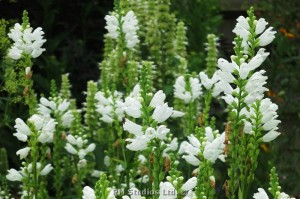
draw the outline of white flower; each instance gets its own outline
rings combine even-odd
[[[100,178],[100,176],[105,172],[97,170],[93,170],[93,172],[91,174],[92,177]]]
[[[18,118],[15,120],[16,125],[13,127],[16,128],[17,131],[23,134],[28,136],[29,134],[30,136],[31,131],[29,127],[27,125],[22,119]]]
[[[71,111],[70,110],[65,113],[63,115],[61,119],[62,121],[62,126],[66,128],[70,128],[72,123],[74,119],[74,117]]]
[[[164,94],[162,90],[158,90],[160,91],[156,92],[151,101],[150,104],[151,107],[156,108],[158,106],[162,106],[164,103],[165,98],[166,100],[166,95]]]
[[[200,72],[199,75],[201,82],[202,85],[207,89],[211,89],[214,85],[219,79],[217,72],[216,74],[215,72],[213,76],[210,80],[208,77],[206,73],[204,72]]]
[[[185,113],[180,111],[173,110],[173,112],[171,116],[173,118],[181,117],[185,115]]]
[[[272,130],[270,131],[262,137],[262,140],[265,142],[270,142],[277,138],[281,133],[278,132],[274,130]]]
[[[147,175],[145,175],[136,180],[139,182],[145,184],[149,182],[149,176]]]
[[[126,148],[130,149],[128,150],[137,151],[141,151],[146,149],[147,148],[147,144],[150,140],[147,136],[143,135],[139,136],[138,136],[133,139],[132,138],[128,138],[125,140],[131,142],[131,143],[126,145]]]
[[[107,37],[108,36],[114,39],[117,39],[119,32],[118,34],[119,24],[117,17],[113,15],[106,15],[105,17],[106,23],[107,25],[105,27],[108,31]]]
[[[68,102],[65,98],[62,103],[59,104],[57,110],[62,111],[60,112],[64,112],[69,108],[70,102]]]
[[[253,198],[256,199],[269,199],[268,195],[267,194],[264,189],[260,188],[258,188],[258,192],[253,195]]]
[[[120,173],[125,170],[123,166],[121,165],[117,165],[115,169],[116,174],[117,173]]]
[[[206,142],[205,148],[203,154],[205,159],[209,160],[213,163],[215,163],[216,159],[220,158],[220,155],[223,153],[225,145],[224,146],[225,137],[225,133],[222,134],[211,142]],[[221,157],[222,159],[222,156]]]
[[[83,189],[83,194],[82,199],[96,199],[95,193],[93,189],[88,186],[85,186]]]
[[[122,95],[120,92],[116,91],[111,96],[105,97],[103,92],[97,92],[95,96],[95,98],[98,102],[96,106],[97,108],[97,112],[98,112],[103,116],[99,119],[107,123],[112,123],[115,117],[117,116],[116,120],[117,119],[120,121],[122,121],[125,115],[124,114],[124,104],[122,100]]]
[[[176,199],[177,197],[177,192],[173,185],[169,182],[160,182],[160,188],[159,193],[160,191],[159,199]]]
[[[120,29],[121,24],[122,24],[122,30],[125,35],[126,45],[128,48],[132,48],[136,46],[136,44],[140,42],[139,41],[137,34],[137,30],[139,29],[138,25],[138,21],[133,11],[129,11],[125,16],[121,18],[121,22],[118,20],[118,16],[116,15],[106,15],[105,18],[107,24],[105,27],[108,31],[108,32],[107,36],[113,38],[113,39],[117,39],[119,35]]]
[[[53,168],[51,164],[48,164],[41,170],[40,175],[43,176],[44,176],[50,173],[51,170],[53,170]]]
[[[125,112],[130,116],[131,116],[135,118],[140,118],[141,116],[141,110],[142,106],[140,102],[136,99],[131,97],[126,97],[125,99],[124,108]]]
[[[22,53],[24,53],[28,55],[30,55],[34,58],[40,56],[45,49],[40,47],[47,41],[43,38],[44,33],[40,27],[39,27],[32,32],[33,29],[31,27],[27,27],[24,31],[21,25],[17,23],[16,23],[13,29],[10,30],[10,33],[8,33],[8,37],[12,39],[14,43],[9,51],[8,56],[13,59],[17,60],[20,59]]]
[[[77,155],[77,151],[70,143],[66,143],[65,149],[71,154],[75,155],[76,153]]]
[[[277,199],[294,199],[290,197],[290,196],[283,192],[282,192],[278,195]]]
[[[88,153],[93,152],[95,150],[96,146],[93,142],[92,144],[87,145],[89,146],[84,150]]]
[[[200,162],[200,160],[193,155],[191,154],[187,154],[189,155],[183,155],[182,158],[183,158],[190,164],[194,166],[199,166]]]
[[[129,132],[130,133],[136,135],[134,136],[139,136],[143,134],[142,130],[142,126],[139,125],[131,121],[126,118],[125,121],[125,123],[123,125],[124,130]]]
[[[174,138],[173,139],[170,143],[171,144],[167,144],[167,148],[165,149],[163,153],[165,154],[163,155],[165,158],[167,152],[168,153],[170,151],[176,151],[178,147],[178,140],[176,137]]]
[[[22,181],[23,176],[18,171],[14,169],[10,169],[9,171],[8,169],[8,175],[7,173],[6,178],[10,181]]]
[[[188,80],[189,87],[190,87],[188,91],[187,88],[187,83],[184,77],[185,76],[179,76],[176,80],[174,87],[174,96],[179,99],[183,100],[186,104],[198,98],[202,93],[201,89],[201,85],[199,81],[199,79],[191,77]]]
[[[127,45],[125,45],[129,48],[132,48],[136,46],[137,43],[139,43],[139,40],[137,34],[137,30],[139,29],[138,25],[138,21],[133,11],[129,11],[125,16],[124,18],[122,17],[123,22],[122,27],[123,30],[125,34],[125,37]]]
[[[269,23],[267,22],[266,22],[264,18],[260,18],[257,22],[256,20],[256,27],[255,32],[257,35],[262,33],[265,29],[267,24]]]
[[[138,161],[142,164],[145,164],[147,161],[146,157],[144,155],[140,154],[138,157]]]
[[[53,140],[53,136],[55,129],[56,123],[54,119],[51,119],[42,127],[42,131],[38,139],[41,143],[52,142]]]
[[[107,167],[111,166],[110,165],[110,157],[109,156],[105,156],[104,159],[104,165]]]
[[[173,112],[173,108],[172,107],[168,107],[168,104],[166,103],[161,106],[157,106],[154,111],[152,117],[153,119],[159,123],[161,123],[165,121],[171,116]]]
[[[273,27],[269,27],[263,34],[262,33],[258,39],[259,39],[259,45],[261,46],[265,46],[269,44],[273,41],[275,37],[276,31],[272,31]]]
[[[195,177],[190,178],[186,183],[184,183],[181,189],[185,191],[188,191],[193,189],[193,187],[194,189],[197,183],[197,178]]]
[[[43,116],[36,114],[32,115],[28,120],[30,122],[35,126],[35,130],[39,131],[40,130],[43,128],[45,122],[45,118]]]
[[[20,159],[23,159],[27,157],[30,150],[30,147],[26,147],[22,149],[21,149],[16,152],[17,155],[20,155]]]

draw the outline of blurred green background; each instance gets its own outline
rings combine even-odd
[[[266,50],[271,51],[271,55],[263,66],[269,78],[267,87],[271,90],[266,95],[279,105],[279,116],[282,121],[281,126],[282,135],[270,145],[262,145],[261,161],[263,162],[262,167],[257,171],[258,179],[258,184],[265,183],[266,188],[268,183],[261,179],[265,179],[270,167],[269,163],[275,164],[280,174],[283,190],[296,196],[300,197],[300,59],[300,0],[263,0],[257,1],[227,0],[172,0],[172,8],[178,19],[184,21],[188,29],[188,37],[189,69],[198,72],[204,68],[204,62],[206,35],[214,32],[220,39],[220,57],[229,58],[232,53],[232,41],[233,35],[232,31],[237,17],[246,14],[245,10],[254,5],[257,17],[264,17],[277,32],[275,42]],[[0,0],[0,17],[9,21],[8,27],[21,20],[23,9],[28,10],[32,27],[43,27],[47,41],[45,45],[46,51],[42,56],[35,60],[33,70],[34,87],[37,93],[44,93],[47,97],[50,86],[50,82],[53,78],[59,85],[61,73],[69,73],[72,86],[72,92],[79,105],[84,101],[83,93],[86,89],[86,81],[91,80],[97,80],[99,76],[98,64],[102,59],[103,39],[105,22],[104,17],[113,7],[113,0],[16,0]],[[14,152],[22,145],[12,136],[15,117],[26,118],[26,107],[20,104],[13,104],[8,94],[3,90],[4,80],[4,66],[2,57],[0,57],[0,143],[0,148],[5,147],[8,151],[10,166],[16,166],[20,163]]]

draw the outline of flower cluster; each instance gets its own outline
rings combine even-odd
[[[141,125],[136,124],[128,119],[127,118],[123,126],[124,129],[135,136],[134,138],[129,138],[126,140],[132,143],[125,146],[129,149],[133,151],[139,151],[143,150],[147,148],[147,144],[151,139],[157,138],[161,140],[165,140],[167,135],[170,131],[165,125],[161,125],[155,128],[149,126],[144,129]],[[164,103],[166,96],[161,90],[157,91],[150,102],[149,107],[154,108],[151,118],[157,123],[162,123],[172,116],[175,117],[181,116],[184,114],[178,111],[174,111],[172,107],[169,107],[167,103]],[[127,97],[125,100],[125,105],[128,104],[125,110],[127,114],[135,118],[140,118],[142,114],[142,106],[140,102],[137,98],[131,97]],[[133,103],[127,103],[131,101]]]
[[[79,159],[82,160],[83,160],[85,156],[89,153],[93,152],[95,149],[96,145],[93,143],[92,143],[87,146],[86,145],[88,142],[88,140],[81,138],[83,137],[78,136],[74,136],[70,134],[66,137],[67,141],[65,148],[69,153],[74,155],[78,155]]]
[[[258,192],[253,195],[253,198],[256,199],[269,199],[268,195],[267,194],[264,189],[260,188],[258,188]],[[283,192],[282,192],[280,193],[279,193],[277,198],[275,199],[296,199],[291,197],[290,196]]]
[[[23,178],[27,178],[28,177],[28,173],[32,173],[32,169],[33,169],[32,163],[31,163],[26,166],[28,167],[21,167],[21,170],[19,171],[12,169],[8,170],[8,174],[6,176],[7,179],[11,181],[22,181]],[[36,175],[44,176],[49,174],[53,168],[51,164],[47,164],[43,168],[41,163],[37,162],[36,167],[38,174]]]
[[[277,137],[281,134],[277,132],[278,128],[277,126],[280,122],[281,121],[277,119],[278,116],[276,112],[278,108],[277,104],[272,103],[270,99],[268,98],[261,100],[259,103],[253,104],[250,108],[249,112],[245,111],[245,113],[248,119],[248,122],[246,119],[244,129],[245,133],[252,134],[254,133],[255,128],[260,128],[268,132],[262,137],[262,141],[267,142],[269,142],[277,138]],[[261,117],[261,124],[257,124],[256,124],[255,118]],[[257,108],[259,111],[258,113],[256,110]],[[254,128],[254,124],[257,126],[255,127]]]
[[[267,24],[268,26],[268,22],[266,22],[264,18],[260,18],[259,20],[255,20],[254,23],[256,25],[255,29],[255,33],[256,35],[260,35],[258,38],[259,42],[259,46],[265,46],[269,44],[274,40],[276,31],[272,31],[273,27],[270,27],[266,29]],[[243,40],[243,45],[245,53],[247,53],[247,49],[249,48],[248,39],[250,32],[249,18],[245,18],[244,16],[240,16],[237,20],[237,23],[233,31],[236,35],[240,36]]]
[[[17,22],[12,30],[11,28],[10,34],[9,32],[8,37],[12,39],[14,43],[10,49],[8,55],[11,59],[17,60],[21,58],[22,53],[32,56],[34,58],[40,56],[45,49],[40,47],[47,41],[43,38],[44,33],[40,27],[39,27],[33,31],[33,29],[28,25],[24,30],[23,27],[18,23]]]
[[[199,81],[199,79],[191,77],[190,77],[186,80],[184,76],[179,76],[176,80],[174,87],[174,96],[179,99],[183,100],[186,104],[191,102],[198,98],[202,93],[201,89],[201,85]]]
[[[57,114],[61,117],[62,125],[63,127],[68,128],[70,127],[72,122],[74,118],[70,109],[70,103],[68,100],[59,98],[53,100],[49,100],[43,97],[42,97],[38,106],[38,110],[39,114],[40,114],[47,118],[51,118],[51,114],[57,115]]]
[[[129,11],[124,17],[122,16],[120,20],[118,15],[106,15],[105,18],[107,24],[105,27],[108,31],[108,36],[114,39],[118,38],[120,34],[124,33],[125,34],[126,46],[129,48],[134,48],[139,41],[137,34],[137,30],[139,29],[138,25],[138,21],[133,11]]]
[[[211,128],[212,127],[206,127],[205,130],[205,138],[203,142],[201,143],[193,134],[189,136],[188,137],[189,142],[186,141],[182,142],[180,148],[178,152],[180,154],[187,154],[182,156],[186,161],[194,166],[199,166],[200,162],[199,157],[198,159],[199,154],[202,154],[204,158],[208,160],[212,163],[216,163],[215,162],[218,158],[223,161],[225,161],[225,155],[223,154],[225,145],[224,146],[225,137],[225,133],[219,134],[218,131],[213,132]]]
[[[105,97],[105,94],[102,92],[100,91],[96,93],[95,98],[98,101],[96,106],[97,108],[97,112],[101,114],[103,116],[99,119],[102,120],[104,122],[108,123],[112,123],[117,116],[118,121],[122,121],[125,115],[123,110],[124,104],[122,98],[122,93],[115,91],[112,96],[111,94],[109,97]]]
[[[28,121],[34,125],[34,131],[36,131],[36,135],[38,136],[38,141],[42,143],[51,142],[53,141],[53,135],[55,128],[56,123],[54,119],[49,119],[37,114],[35,114],[28,119]],[[15,126],[14,126],[17,131],[17,133],[12,134],[17,137],[19,141],[25,142],[28,140],[28,136],[31,136],[33,132],[29,127],[22,119],[18,118],[15,120],[16,124]],[[17,152],[18,154],[23,155],[20,157],[26,157],[25,154],[28,154],[29,150],[25,148],[25,149],[21,151],[21,150]]]

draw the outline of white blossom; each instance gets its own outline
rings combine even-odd
[[[196,99],[202,94],[201,85],[199,81],[199,79],[191,77],[188,79],[189,87],[191,87],[187,90],[186,80],[185,80],[184,76],[179,76],[176,80],[174,87],[174,96],[179,99],[183,100],[186,104]]]
[[[213,77],[210,79],[205,72],[200,72],[199,75],[201,82],[202,85],[207,89],[211,89],[214,85],[219,79],[218,74],[216,73],[214,73]]]
[[[197,178],[195,177],[190,178],[186,183],[184,183],[181,189],[185,191],[188,191],[193,189],[193,187],[194,189],[197,183]]]
[[[267,194],[264,189],[260,188],[258,188],[258,192],[253,195],[253,198],[256,199],[269,199],[268,195]]]
[[[265,33],[262,33],[258,39],[259,39],[259,45],[261,46],[265,46],[271,43],[275,38],[276,31],[272,31],[273,27],[270,27],[263,32]]]
[[[29,55],[30,55],[34,58],[40,56],[45,49],[40,47],[47,41],[43,38],[44,33],[40,27],[39,27],[33,31],[33,28],[32,28],[28,26],[24,29],[23,28],[19,23],[16,23],[13,29],[10,30],[10,33],[8,33],[8,37],[12,39],[14,42],[11,48],[10,50],[9,48],[8,56],[13,59],[16,60],[20,59],[22,53]]]
[[[9,171],[8,169],[8,175],[7,173],[6,178],[10,181],[22,181],[23,176],[20,174],[20,172],[14,169],[10,169]]]
[[[115,14],[110,15],[106,15],[105,18],[107,24],[105,27],[108,31],[108,32],[107,36],[113,38],[113,39],[117,39],[121,30],[125,35],[126,45],[128,48],[132,48],[136,46],[137,43],[139,43],[139,38],[138,40],[137,32],[139,29],[138,25],[138,21],[133,11],[129,11],[124,17],[121,17],[121,21],[118,20],[119,16]],[[121,27],[122,24],[122,29]]]
[[[50,173],[51,170],[53,170],[53,168],[51,164],[48,164],[41,170],[40,175],[43,176],[44,176]]]
[[[139,136],[143,134],[142,130],[142,126],[139,125],[131,121],[126,118],[125,121],[125,123],[123,125],[123,129],[136,136]]]
[[[30,147],[26,147],[22,149],[21,149],[16,152],[17,155],[20,155],[20,159],[23,159],[27,157],[30,150]]]
[[[96,199],[95,193],[93,189],[88,186],[85,186],[83,189],[83,194],[82,199]]]
[[[162,90],[158,90],[160,91],[156,92],[152,99],[150,103],[150,106],[154,108],[158,106],[162,106],[164,103],[165,98],[166,100],[166,95],[164,94]]]
[[[176,199],[177,197],[177,192],[173,185],[169,182],[160,182],[160,188],[159,193],[160,191],[159,199]]]
[[[141,151],[146,149],[147,148],[147,144],[150,140],[147,136],[143,135],[139,136],[136,136],[133,140],[132,138],[128,138],[125,140],[131,142],[131,143],[126,145],[126,149],[127,148],[132,151]]]
[[[152,115],[152,118],[159,123],[161,123],[165,121],[171,116],[173,112],[173,108],[172,107],[168,107],[168,104],[166,103],[160,106],[158,105],[155,109]]]

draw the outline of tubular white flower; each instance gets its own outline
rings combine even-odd
[[[104,165],[108,167],[110,166],[110,157],[109,156],[105,156],[104,159]]]
[[[277,138],[281,133],[278,132],[274,130],[272,130],[270,131],[262,137],[262,140],[265,142],[270,142]]]
[[[276,31],[272,31],[273,27],[269,27],[263,34],[262,33],[258,39],[259,39],[259,45],[261,46],[265,46],[271,43],[275,38]]]
[[[29,134],[30,136],[31,131],[29,127],[27,125],[22,119],[18,118],[15,120],[16,125],[13,127],[16,128],[17,131],[23,134],[28,136]]]
[[[71,154],[75,155],[76,153],[77,155],[77,151],[70,143],[66,143],[65,149]]]
[[[183,155],[182,158],[183,158],[190,164],[194,166],[199,166],[200,162],[200,160],[193,155],[191,154],[187,154],[189,155]]]
[[[190,178],[186,183],[184,183],[181,189],[185,191],[188,191],[193,189],[193,187],[194,189],[197,183],[197,178],[195,177]]]
[[[140,118],[141,116],[141,110],[142,106],[140,102],[136,99],[131,97],[126,97],[125,99],[124,108],[125,112],[130,116],[131,116],[135,118]]]
[[[45,49],[40,47],[47,41],[43,38],[44,33],[40,27],[39,27],[32,32],[33,29],[31,27],[27,27],[24,31],[21,25],[17,23],[16,23],[13,29],[10,30],[10,33],[8,33],[8,37],[12,39],[14,43],[8,53],[8,56],[12,59],[16,60],[20,59],[22,53],[24,53],[28,55],[30,55],[34,58],[40,56]]]
[[[123,125],[123,129],[136,136],[139,136],[143,134],[142,130],[142,126],[139,125],[131,121],[126,118],[125,121],[125,123]]]
[[[119,23],[117,17],[113,15],[107,15],[105,16],[106,24],[108,24],[104,27],[108,30],[108,32],[107,36],[113,38],[113,39],[117,39],[119,34],[118,29],[119,31]]]
[[[199,75],[201,82],[202,85],[207,89],[211,89],[214,85],[219,79],[219,77],[217,73],[214,73],[213,77],[210,80],[208,77],[204,72],[200,72]]]
[[[151,107],[156,108],[158,106],[162,106],[164,103],[165,98],[166,100],[166,95],[164,94],[162,90],[158,90],[160,91],[156,92],[151,101],[150,104]]]
[[[128,138],[125,140],[131,142],[131,143],[126,145],[126,149],[127,148],[132,151],[141,151],[146,149],[147,148],[147,144],[150,140],[147,136],[144,135],[138,136],[133,139],[129,138]]]
[[[89,144],[87,148],[84,150],[88,153],[93,152],[95,150],[96,146],[94,143],[90,143],[92,144]]]
[[[56,123],[54,119],[51,119],[43,126],[42,131],[38,139],[41,143],[51,142],[53,141],[53,137],[55,129]]]
[[[40,175],[43,176],[48,175],[49,174],[52,169],[53,171],[53,168],[51,164],[48,164],[41,170]]]
[[[132,48],[136,46],[137,43],[139,43],[139,40],[137,34],[137,30],[139,29],[138,25],[138,21],[133,11],[129,11],[124,17],[122,17],[123,24],[122,25],[122,30],[124,31],[125,35],[125,37],[127,45],[128,48]]]
[[[30,147],[26,147],[22,149],[21,149],[16,152],[17,155],[20,155],[20,159],[23,159],[27,157],[30,150]]]
[[[264,18],[260,18],[260,19],[256,21],[256,27],[255,32],[257,35],[262,33],[265,29],[267,24],[269,23],[267,22],[266,22]]]
[[[96,199],[95,193],[93,189],[88,186],[85,186],[83,189],[83,194],[82,199]]]
[[[174,96],[179,99],[183,100],[186,104],[196,99],[202,94],[201,85],[199,81],[199,79],[190,77],[188,81],[189,81],[190,87],[190,91],[186,90],[186,84],[184,76],[179,76],[176,80],[174,87]]]
[[[185,115],[185,113],[180,111],[173,110],[173,112],[171,116],[173,118],[181,117]]]
[[[171,116],[173,112],[173,108],[172,107],[168,107],[168,104],[166,103],[161,106],[157,106],[154,111],[152,117],[153,119],[159,123],[161,123],[165,121]]]
[[[203,153],[204,157],[205,158],[213,163],[221,156],[224,151],[224,147],[225,147],[224,143],[225,139],[225,133],[222,134],[211,142],[206,142],[206,145]],[[221,158],[222,160],[222,155]]]
[[[177,197],[177,192],[173,185],[169,182],[160,182],[160,188],[159,193],[160,191],[159,199],[176,199]]]
[[[22,181],[23,176],[18,171],[14,169],[10,169],[9,171],[8,169],[8,174],[6,176],[7,180],[12,181]]]
[[[268,195],[267,194],[264,189],[260,188],[258,188],[258,192],[253,195],[253,198],[256,199],[269,199]]]

